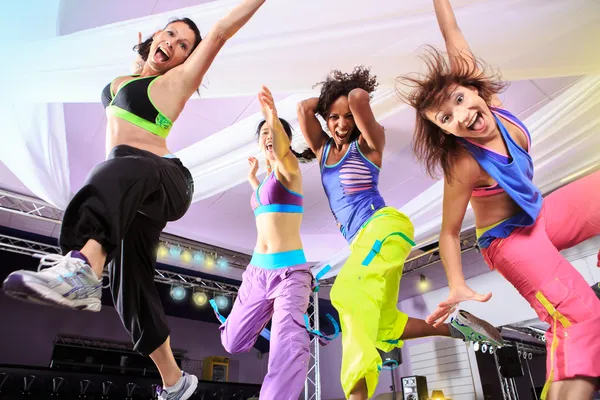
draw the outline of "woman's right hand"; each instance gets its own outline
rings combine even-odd
[[[249,157],[248,160],[249,169],[248,176],[250,178],[255,178],[256,176],[257,170],[258,172],[259,163],[257,159],[253,157]]]
[[[428,316],[425,321],[435,327],[440,326],[456,309],[459,303],[465,301],[472,300],[480,302],[487,302],[492,297],[492,293],[482,294],[476,292],[465,283],[464,284],[451,288],[448,298],[438,304],[437,309]]]

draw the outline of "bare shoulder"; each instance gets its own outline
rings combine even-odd
[[[479,164],[471,154],[467,151],[463,151],[455,156],[453,167],[453,182],[458,185],[474,187],[481,178],[482,170]]]

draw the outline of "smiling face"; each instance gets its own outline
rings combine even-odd
[[[147,63],[152,69],[162,74],[175,67],[182,64],[191,53],[195,42],[195,34],[185,22],[173,22],[164,29],[155,33],[153,39],[148,56]]]
[[[443,130],[444,133],[453,135],[459,137],[475,139],[480,138],[484,138],[494,133],[496,127],[494,118],[487,104],[481,96],[480,98],[477,89],[456,85],[448,89],[446,97],[439,107],[435,107],[425,112],[427,118]]]
[[[271,131],[266,123],[265,123],[260,127],[258,144],[266,160],[270,162],[275,162],[275,156],[273,152],[273,148],[272,143],[273,137]]]
[[[338,146],[348,143],[353,132],[356,127],[354,119],[349,106],[348,99],[346,96],[341,96],[333,102],[329,110],[327,117],[327,126],[335,142]]]

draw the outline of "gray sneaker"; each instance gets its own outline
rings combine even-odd
[[[476,317],[473,315],[463,310],[459,310],[455,318],[452,318],[450,325],[451,333],[453,337],[462,339],[467,342],[474,342],[489,343],[495,346],[501,346],[504,344],[500,332],[493,326],[489,323]]]
[[[198,379],[195,375],[191,375],[184,372],[182,372],[182,376],[177,383],[168,389],[161,388],[160,393],[158,397],[159,400],[185,400],[190,398],[194,393],[197,387],[198,383]]]
[[[101,310],[102,280],[97,278],[89,265],[81,258],[72,256],[72,251],[65,256],[55,255],[48,255],[43,257],[38,268],[38,272],[23,270],[13,272],[5,280],[3,284],[3,290],[7,295],[17,299],[29,302],[79,310],[83,310],[97,312]]]

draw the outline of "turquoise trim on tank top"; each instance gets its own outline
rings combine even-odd
[[[175,154],[169,153],[170,154],[166,154],[161,157],[165,158],[172,159],[178,158]]]
[[[268,254],[254,252],[250,264],[257,267],[267,269],[276,269],[290,267],[306,263],[305,255],[303,249],[297,249],[297,250]]]
[[[303,206],[296,205],[282,204],[272,204],[268,205],[261,205],[254,210],[254,215],[256,216],[260,215],[264,213],[272,213],[276,212],[287,213],[303,213]]]

